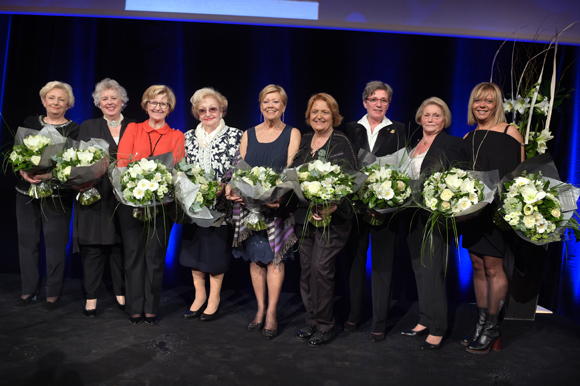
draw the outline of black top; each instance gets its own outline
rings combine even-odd
[[[436,168],[440,165],[448,169],[451,167],[465,168],[469,157],[467,150],[465,146],[465,141],[461,138],[447,134],[446,131],[441,131],[434,139],[421,165],[421,172],[428,168]]]
[[[361,124],[357,122],[350,122],[345,125],[345,133],[352,144],[356,155],[361,148],[379,157],[392,154],[402,148],[406,145],[406,131],[404,123],[394,121],[392,124],[380,129],[375,143],[373,149],[369,149],[369,142],[366,128]]]
[[[521,144],[513,137],[506,133],[510,125],[507,125],[503,133],[495,131],[477,130],[469,132],[464,141],[469,155],[469,168],[473,170],[483,171],[498,170],[500,178],[513,171],[521,162]]]
[[[60,134],[68,138],[75,140],[77,139],[80,127],[77,123],[69,120],[65,123],[60,125],[52,125]],[[38,131],[42,130],[47,124],[43,120],[45,116],[41,115],[42,116],[32,116],[28,117],[24,120],[23,127]],[[27,194],[31,184],[27,182],[21,178],[18,173],[16,188],[16,190],[23,194]],[[62,191],[58,194],[62,195]]]
[[[255,131],[255,126],[246,131],[247,135],[247,148],[244,160],[247,164],[253,167],[259,166],[270,167],[274,169],[281,170],[287,166],[288,156],[288,147],[290,143],[292,130],[292,126],[286,125],[283,130],[275,141],[267,143],[258,142]]]
[[[91,244],[100,245],[110,245],[120,242],[119,230],[113,216],[117,204],[108,175],[104,175],[94,186],[99,192],[102,199],[90,205],[80,205],[76,200],[75,204],[73,230],[73,240],[74,252],[78,252],[78,245],[87,245]],[[80,127],[78,136],[78,140],[87,141],[93,138],[100,138],[106,141],[109,145],[109,156],[116,160],[118,146],[111,134],[106,121],[104,118],[85,120]],[[123,119],[119,138],[119,142],[128,124],[135,121]]]

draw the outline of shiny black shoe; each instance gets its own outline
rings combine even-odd
[[[316,332],[310,339],[308,343],[309,346],[313,347],[317,347],[330,343],[335,336],[335,334],[334,330],[330,330],[325,332],[321,331]]]
[[[417,330],[409,330],[403,331],[402,330],[401,335],[405,336],[414,337],[421,337],[427,335],[429,332],[428,328],[424,328],[426,329],[415,331]]]
[[[375,333],[371,332],[370,334],[370,338],[372,342],[377,343],[382,341],[385,340],[386,336],[386,334],[384,333]]]
[[[498,315],[487,314],[483,330],[476,341],[470,344],[466,347],[466,351],[476,354],[485,354],[492,350],[497,351],[501,351],[501,332],[498,323]]]
[[[253,322],[252,322],[248,324],[247,329],[249,331],[258,331],[262,329],[264,325],[264,322],[257,323]]]
[[[343,331],[346,332],[353,332],[358,328],[358,324],[356,323],[351,323],[350,321],[346,321],[344,324]]]
[[[51,312],[57,309],[58,307],[58,300],[54,301],[56,302],[52,302],[46,301],[41,308],[43,312]]]
[[[158,320],[157,316],[150,316],[152,317],[145,316],[144,319],[145,323],[152,326],[158,323],[159,320]]]
[[[138,317],[129,317],[129,322],[134,325],[138,325],[141,324],[144,320],[143,316],[139,315]]]
[[[218,307],[214,313],[212,314],[210,314],[202,313],[200,317],[200,321],[205,321],[203,322],[211,321],[217,319],[220,310],[219,309],[219,305]]]
[[[478,308],[478,321],[475,326],[472,332],[461,340],[461,345],[467,346],[477,341],[479,337],[483,330],[486,318],[487,312],[487,308]]]
[[[307,326],[303,328],[297,332],[296,337],[299,339],[309,339],[314,335],[317,330],[316,326],[312,325],[307,325]]]
[[[277,329],[272,330],[268,329],[264,329],[262,330],[262,334],[267,340],[271,340],[275,338],[278,334],[278,333]]]
[[[199,309],[195,311],[188,310],[183,314],[184,319],[192,319],[199,318],[203,313],[207,306],[207,300]]]
[[[96,309],[89,310],[85,309],[83,311],[83,315],[90,318],[92,317],[96,317],[97,314]]]
[[[426,341],[421,345],[420,349],[423,350],[439,350],[441,347],[442,341],[438,344],[432,344]]]
[[[24,298],[21,297],[13,304],[13,308],[21,308],[26,306],[30,304],[33,300],[37,300],[37,296],[39,291],[37,291],[34,293],[29,295],[28,297]]]
[[[120,311],[125,312],[125,305],[123,305],[117,302],[117,306]]]

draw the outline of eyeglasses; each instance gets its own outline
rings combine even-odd
[[[367,101],[372,104],[375,104],[380,101],[383,104],[388,104],[390,101],[387,99],[367,98]]]
[[[148,103],[151,107],[155,108],[158,106],[162,109],[164,110],[168,108],[170,105],[169,103],[153,101],[148,101]]]
[[[209,113],[213,114],[217,113],[219,109],[216,107],[212,107],[208,109],[198,109],[198,114],[201,116],[207,114],[205,113]]]

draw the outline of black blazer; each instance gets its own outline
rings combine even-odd
[[[406,131],[404,123],[394,121],[392,124],[380,129],[378,136],[373,149],[369,149],[368,137],[366,128],[362,125],[356,122],[350,122],[345,125],[345,133],[355,149],[355,155],[361,149],[368,151],[378,157],[380,157],[394,153],[406,145]]]
[[[428,168],[432,168],[437,169],[443,166],[447,169],[453,166],[463,168],[465,168],[469,157],[465,143],[462,138],[450,135],[445,131],[441,131],[436,137],[430,147],[421,166],[421,172]]]
[[[75,204],[73,230],[73,252],[79,252],[79,245],[87,245],[91,244],[100,245],[112,245],[120,242],[118,225],[114,219],[114,215],[117,202],[113,193],[111,184],[107,175],[105,175],[94,186],[99,192],[101,196],[101,200],[87,206],[80,205],[75,199]],[[98,138],[106,140],[109,144],[109,154],[112,159],[116,159],[116,154],[118,150],[118,146],[114,140],[107,125],[108,124],[103,117],[84,121],[81,125],[78,137],[78,140],[87,141],[92,138]],[[123,119],[121,127],[120,136],[121,138],[128,124],[134,122],[133,120]]]

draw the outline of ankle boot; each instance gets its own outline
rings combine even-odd
[[[478,320],[474,328],[470,334],[462,339],[461,342],[462,345],[466,346],[473,343],[477,340],[483,329],[485,323],[487,312],[487,308],[478,308]]]
[[[473,343],[468,345],[466,349],[469,352],[477,354],[483,354],[487,353],[492,349],[495,351],[501,351],[501,332],[498,325],[498,315],[487,314],[485,324],[483,329],[477,340]]]

